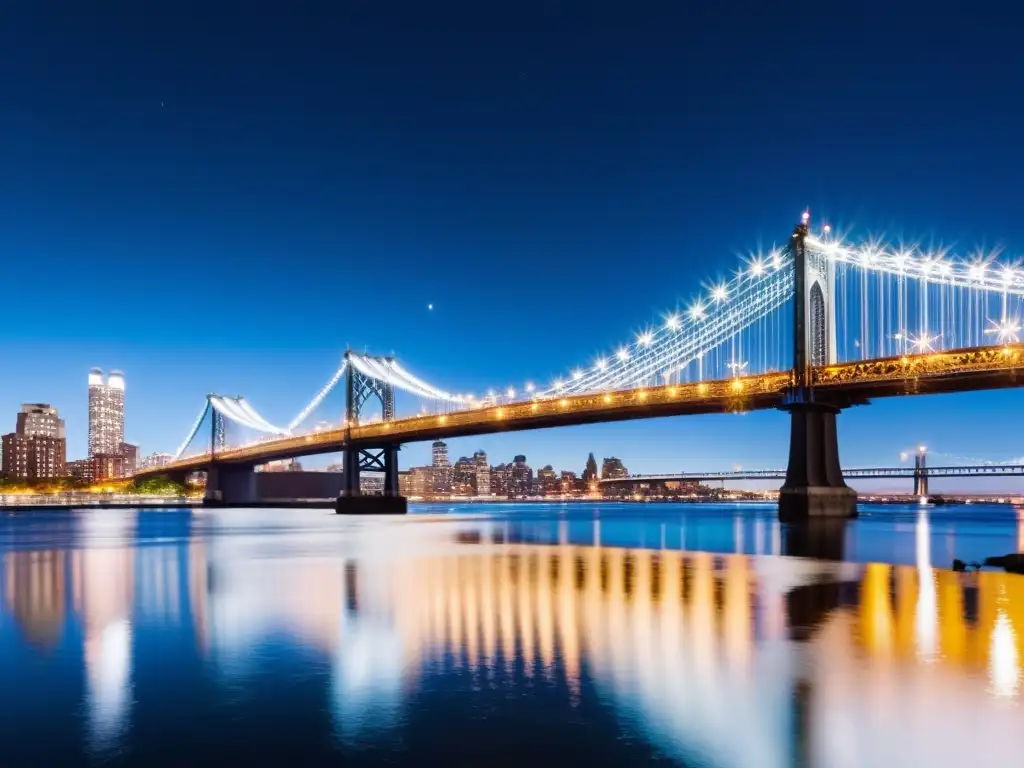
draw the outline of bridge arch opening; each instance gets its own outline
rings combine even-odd
[[[815,281],[810,290],[809,301],[809,343],[808,356],[812,366],[821,366],[828,363],[828,337],[824,295],[820,283]]]

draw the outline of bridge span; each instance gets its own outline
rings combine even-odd
[[[820,237],[811,233],[806,212],[784,248],[754,258],[730,282],[717,284],[685,313],[670,313],[661,328],[648,328],[631,343],[541,390],[508,388],[505,398],[492,392],[485,398],[451,394],[413,375],[393,358],[349,352],[327,384],[285,428],[264,419],[245,398],[208,395],[204,409],[170,465],[144,470],[138,476],[206,471],[208,502],[244,504],[253,497],[253,467],[272,461],[333,452],[342,453],[345,477],[338,510],[404,512],[398,488],[398,450],[405,443],[514,431],[658,417],[780,409],[790,413],[790,455],[780,494],[780,519],[856,515],[856,493],[846,485],[840,463],[835,417],[843,410],[879,398],[1017,387],[1024,383],[1024,345],[1019,344],[1020,315],[1024,310],[1024,270],[986,260],[970,262],[912,248],[848,247],[824,230]],[[346,391],[343,422],[300,435],[297,428],[338,384]],[[395,418],[396,389],[433,403],[437,410],[408,418]],[[365,471],[384,473],[384,501],[361,496],[359,477]],[[229,448],[224,437],[229,422],[267,437]],[[185,452],[209,415],[211,428],[208,448],[192,456]],[[837,312],[836,303],[856,293],[856,303]]]

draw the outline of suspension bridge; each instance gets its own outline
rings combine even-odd
[[[543,386],[529,382],[480,395],[442,389],[413,374],[395,358],[350,351],[313,399],[283,428],[266,419],[244,397],[210,394],[170,465],[138,473],[180,476],[196,471],[207,472],[207,499],[212,503],[243,504],[254,501],[253,467],[276,460],[322,453],[342,452],[344,476],[338,511],[405,511],[398,489],[398,450],[403,443],[511,431],[674,415],[782,409],[791,415],[791,445],[778,505],[781,519],[856,515],[856,493],[844,483],[834,417],[844,409],[885,397],[1016,387],[1024,365],[1024,345],[1019,344],[1024,271],[991,252],[957,256],[946,250],[871,241],[851,245],[825,227],[813,234],[806,213],[784,246],[751,256],[732,279],[707,285],[702,296],[637,334],[633,340]],[[339,388],[345,394],[341,419],[309,420]],[[368,497],[359,493],[361,472],[384,473],[384,496]],[[415,415],[398,415],[407,406]]]

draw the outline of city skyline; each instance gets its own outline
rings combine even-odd
[[[1021,109],[1004,96],[1016,70],[996,53],[1015,44],[1005,24],[969,19],[938,57],[932,51],[892,83],[887,65],[866,54],[867,40],[893,34],[874,14],[850,17],[832,9],[766,14],[757,29],[737,29],[730,14],[708,8],[696,26],[684,8],[633,20],[635,47],[627,61],[605,55],[618,30],[618,15],[596,3],[586,11],[519,9],[486,51],[473,44],[471,19],[444,25],[414,9],[398,18],[374,9],[355,28],[324,7],[303,22],[334,30],[337,49],[319,53],[288,44],[298,29],[280,29],[257,12],[236,30],[239,45],[229,54],[213,41],[199,41],[182,57],[174,40],[188,38],[195,18],[168,13],[155,31],[144,16],[120,15],[85,42],[74,22],[57,19],[43,34],[14,13],[9,51],[17,73],[8,104],[12,174],[24,180],[2,209],[10,283],[34,280],[39,263],[53,266],[48,299],[58,310],[2,330],[0,352],[16,373],[0,382],[0,413],[12,413],[22,402],[50,401],[68,421],[68,456],[85,456],[85,409],[78,383],[89,367],[127,370],[133,382],[125,437],[147,453],[175,450],[207,392],[242,393],[275,423],[286,422],[328,378],[346,346],[397,355],[430,382],[479,392],[554,378],[614,347],[739,266],[739,255],[782,242],[803,209],[840,229],[974,248],[1006,244],[1009,262],[1024,248],[1024,229],[1012,200],[1024,161],[1014,150]],[[639,472],[782,466],[789,427],[784,413],[655,420],[473,439],[491,455],[545,455],[552,465],[569,465],[580,452],[623,456]],[[1007,459],[1023,454],[1018,394],[1007,392],[884,401],[841,414],[842,461],[853,467],[886,464],[917,443],[971,458]],[[899,44],[909,58],[949,21],[928,16],[914,39]],[[829,67],[807,68],[807,54],[822,45],[817,28],[829,28]],[[886,132],[871,115],[846,109],[858,97],[886,107]],[[10,296],[11,317],[36,317],[35,297]],[[555,32],[582,19],[588,31],[568,50]],[[78,54],[92,45],[103,51],[88,78],[77,69]],[[428,463],[429,443],[404,448],[403,467]],[[764,64],[754,69],[718,52],[741,47]],[[986,194],[953,201],[943,190],[954,183]],[[426,42],[449,53],[423,62],[411,53]],[[768,42],[803,32],[805,49]],[[950,113],[987,115],[982,125],[949,119]],[[943,99],[928,86],[939,72],[945,78]],[[147,34],[162,44],[142,47],[126,42]],[[784,117],[763,107],[769,102],[791,104]],[[203,17],[214,26],[227,18],[208,8]]]

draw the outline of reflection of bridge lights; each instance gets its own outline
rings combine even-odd
[[[617,354],[618,358],[622,361],[625,361],[629,359],[629,350],[625,347],[621,347]]]
[[[666,327],[671,330],[678,330],[680,327],[680,318],[674,314],[669,316],[666,320]]]
[[[992,320],[988,321],[992,327],[984,330],[984,334],[996,334],[998,343],[1012,342],[1015,343],[1019,341],[1019,333],[1021,330],[1020,320],[1017,318],[1007,318],[998,323]]]
[[[697,303],[689,308],[689,314],[692,320],[698,321],[704,318],[706,313],[705,308],[702,304]]]

